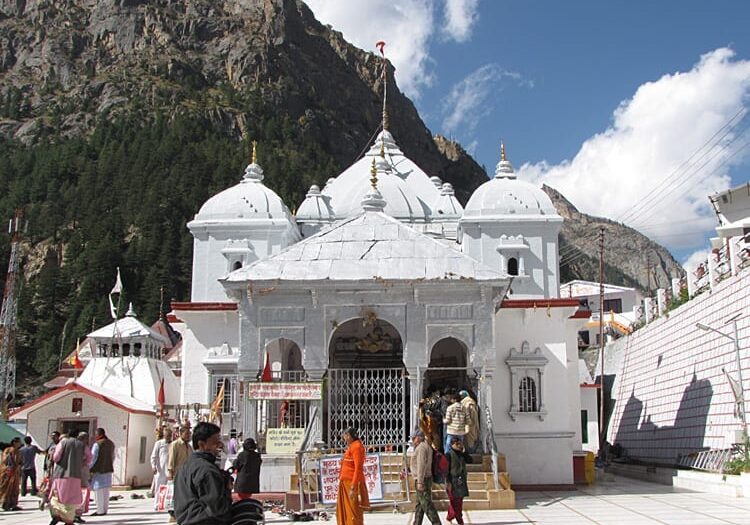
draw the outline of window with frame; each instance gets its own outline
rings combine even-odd
[[[511,257],[508,261],[507,270],[507,274],[517,276],[518,274],[518,262],[517,258],[513,257]]]
[[[73,399],[72,397],[72,412],[74,413],[81,412],[83,407],[83,398],[78,397],[74,397]]]
[[[226,380],[222,404],[222,413],[229,413],[235,410],[235,397],[234,386],[235,378],[232,376],[225,376],[217,375],[213,377],[213,381],[212,396],[208,403],[213,403],[213,402],[219,394],[223,384]]]
[[[144,464],[146,461],[147,441],[147,437],[145,436],[141,436],[140,438],[139,449],[139,464]]]
[[[519,386],[519,412],[537,412],[538,410],[536,382],[530,377],[526,376],[521,379]]]
[[[621,297],[616,299],[605,299],[603,305],[603,310],[607,313],[611,312],[618,313],[622,313],[622,301]]]

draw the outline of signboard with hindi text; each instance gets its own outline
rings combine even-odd
[[[266,435],[266,454],[295,454],[301,447],[304,436],[305,428],[268,428]]]
[[[318,400],[322,399],[322,382],[316,382],[293,383],[285,382],[256,382],[256,383],[246,383],[248,399],[261,400]]]
[[[321,483],[321,502],[324,504],[335,504],[338,498],[339,476],[341,466],[342,456],[338,455],[333,456],[329,455],[323,457],[319,460],[319,464]],[[365,456],[364,471],[364,475],[370,501],[379,501],[383,500],[383,491],[381,467],[379,454],[368,454]]]

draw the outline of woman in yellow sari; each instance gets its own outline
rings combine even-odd
[[[369,498],[364,476],[365,449],[358,436],[356,429],[350,428],[343,433],[343,438],[348,445],[342,460],[339,479],[339,486],[336,513],[337,525],[364,525],[363,511],[369,508]]]
[[[20,452],[21,444],[21,439],[17,437],[12,440],[10,444],[3,452],[0,461],[0,501],[2,501],[2,508],[6,511],[17,511],[22,509],[18,506],[19,498],[21,473],[22,465],[22,460]]]

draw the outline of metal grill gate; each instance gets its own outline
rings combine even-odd
[[[374,369],[358,369],[329,369],[328,380],[327,441],[332,448],[339,448],[343,431],[350,427],[358,429],[363,442],[367,446],[383,446],[399,444],[406,441],[408,426],[408,392],[406,370],[402,368]]]

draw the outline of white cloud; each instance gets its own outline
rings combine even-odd
[[[386,42],[385,53],[396,69],[396,76],[399,87],[409,98],[418,99],[421,90],[431,85],[434,79],[429,52],[429,41],[435,29],[434,12],[435,0],[403,0],[397,3],[386,0],[351,0],[343,1],[321,0],[305,0],[318,20],[341,32],[347,40],[361,49],[376,52],[375,43],[381,40]]]
[[[557,188],[583,212],[622,221],[645,232],[655,239],[674,249],[703,245],[703,233],[714,224],[707,195],[726,188],[732,183],[727,170],[731,165],[740,163],[749,150],[737,151],[750,137],[742,124],[728,134],[712,150],[700,149],[734,116],[747,104],[750,93],[750,60],[736,60],[732,49],[720,48],[704,55],[690,71],[671,74],[640,86],[632,98],[622,102],[613,114],[613,122],[609,128],[585,141],[576,156],[557,165],[541,162],[519,168],[519,176]],[[687,167],[682,164],[696,152]],[[669,182],[661,182],[672,174]]]
[[[443,100],[443,117],[441,128],[445,133],[452,134],[460,133],[465,138],[471,136],[480,120],[492,112],[494,108],[493,100],[502,90],[504,81],[508,80],[516,84],[534,87],[532,82],[524,80],[519,73],[505,70],[496,64],[487,64],[474,71],[451,88],[450,92]]]
[[[443,32],[445,36],[458,42],[465,42],[470,38],[473,27],[478,19],[478,0],[445,0],[445,27],[443,27]]]
[[[699,265],[706,262],[711,252],[707,249],[703,249],[694,252],[683,261],[682,265],[685,270],[687,274],[689,279],[694,279],[697,277],[693,274]]]

